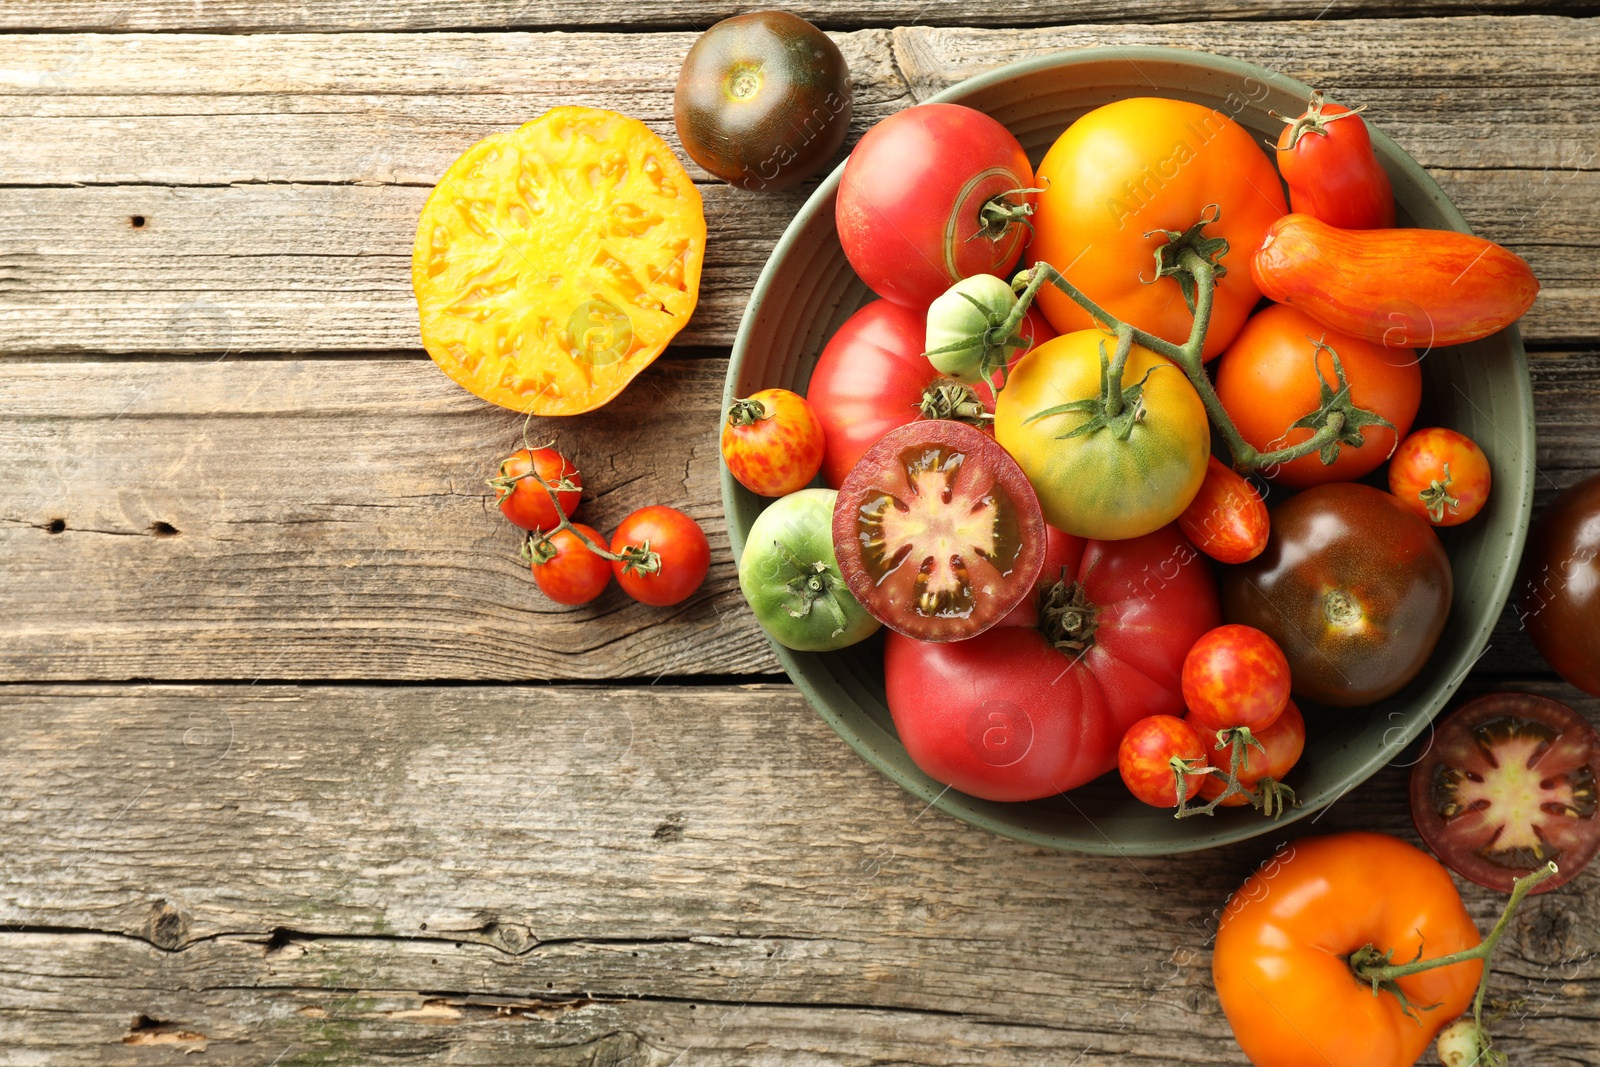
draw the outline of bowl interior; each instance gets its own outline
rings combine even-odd
[[[900,745],[885,703],[879,638],[834,654],[806,654],[774,646],[787,672],[822,717],[865,759],[901,786],[951,815],[1000,834],[1050,847],[1095,853],[1164,854],[1209,847],[1276,830],[1327,805],[1395,758],[1445,704],[1481,653],[1513,581],[1532,504],[1533,408],[1524,350],[1514,327],[1480,342],[1428,351],[1422,361],[1425,397],[1416,426],[1448,425],[1480,442],[1491,461],[1494,491],[1484,512],[1470,524],[1441,532],[1455,575],[1455,600],[1439,646],[1420,676],[1393,698],[1356,711],[1307,708],[1308,747],[1291,780],[1303,804],[1275,823],[1248,809],[1222,809],[1212,819],[1176,820],[1131,798],[1112,774],[1055,799],[1017,804],[987,802],[946,788],[917,769]],[[1300,114],[1310,93],[1307,85],[1252,65],[1200,52],[1159,48],[1096,48],[1026,60],[961,83],[932,98],[971,106],[997,118],[1016,135],[1035,163],[1068,123],[1095,107],[1126,97],[1157,95],[1193,101],[1219,110],[1263,138],[1275,137],[1282,124],[1267,113]],[[812,368],[826,340],[855,310],[874,297],[852,271],[837,240],[834,216],[837,169],[812,196],[784,233],[759,279],[737,335],[724,400],[776,385],[804,393]],[[1392,181],[1401,226],[1467,230],[1464,220],[1425,171],[1380,131],[1373,130],[1374,145]],[[733,551],[742,554],[745,535],[766,502],[745,490],[724,469],[722,483]]]

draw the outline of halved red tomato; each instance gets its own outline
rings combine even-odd
[[[1045,527],[1035,493],[1019,466],[990,436],[971,426],[948,419],[913,423],[890,432],[867,451],[840,488],[833,516],[833,539],[840,570],[854,596],[875,617],[894,630],[924,641],[953,641],[974,636],[1005,617],[1032,590],[1044,560]]]
[[[1600,777],[1600,735],[1589,722],[1561,702],[1525,693],[1496,693],[1480,697],[1460,707],[1439,725],[1423,758],[1412,768],[1409,804],[1418,833],[1442,861],[1462,876],[1492,889],[1509,893],[1515,880],[1554,859],[1560,872],[1532,889],[1532,893],[1548,892],[1575,877],[1600,852],[1600,816],[1597,812],[1597,781]]]

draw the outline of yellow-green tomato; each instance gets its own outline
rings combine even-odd
[[[961,280],[932,302],[928,310],[925,337],[927,356],[936,370],[965,384],[980,384],[1008,363],[1012,353],[1028,346],[1016,333],[990,344],[989,334],[1004,321],[1016,305],[1018,299],[1007,282],[993,275],[979,274]]]
[[[813,487],[786,495],[768,506],[752,525],[739,564],[740,587],[759,623],[775,641],[789,648],[804,651],[825,651],[843,648],[866,638],[878,629],[880,623],[859,604],[841,576],[833,547],[832,522],[837,491]]]
[[[1195,496],[1204,479],[1210,450],[1210,430],[1204,405],[1179,366],[1136,344],[1130,351],[1122,377],[1123,392],[1142,382],[1137,392],[1108,426],[1074,434],[1096,417],[1096,411],[1082,407],[1037,418],[1042,411],[1101,397],[1102,355],[1113,356],[1117,339],[1097,329],[1066,334],[1041,344],[1015,365],[995,405],[995,438],[1016,459],[1035,488],[1047,523],[1073,535],[1104,540],[1131,538],[1147,534],[1175,520]]]

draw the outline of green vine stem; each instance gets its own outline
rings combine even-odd
[[[1415,1011],[1398,985],[1398,979],[1426,971],[1473,960],[1482,961],[1483,968],[1472,1007],[1473,1024],[1479,1041],[1479,1063],[1489,1063],[1490,1040],[1482,1020],[1482,1009],[1491,973],[1490,962],[1498,944],[1509,926],[1510,920],[1527,894],[1539,884],[1558,873],[1557,864],[1552,861],[1515,881],[1509,898],[1498,920],[1488,935],[1476,946],[1433,959],[1423,960],[1419,958],[1403,964],[1392,963],[1393,950],[1381,951],[1370,943],[1350,955],[1348,962],[1352,972],[1359,980],[1370,983],[1375,996],[1387,992],[1399,998],[1407,1013],[1416,1018]]]

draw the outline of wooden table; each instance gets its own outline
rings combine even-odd
[[[610,408],[547,429],[581,457],[587,521],[605,529],[646,502],[681,506],[711,532],[715,566],[702,592],[672,611],[641,608],[614,589],[589,609],[559,610],[536,593],[483,483],[519,422],[451,385],[421,351],[407,272],[414,221],[433,181],[464,147],[563,102],[609,106],[641,118],[674,143],[670,91],[694,34],[740,5],[699,0],[214,0],[16,0],[1,9],[0,138],[0,1030],[0,1064],[237,1064],[1097,1064],[1242,1063],[1211,988],[1209,942],[1217,907],[1282,835],[1362,826],[1410,837],[1402,758],[1309,824],[1244,845],[1177,859],[1104,860],[1025,848],[929,811],[857,760],[789,687],[738,594],[718,497],[717,405],[732,334],[758,269],[806,192],[756,196],[702,180],[711,233],[702,305],[677,346]],[[1015,0],[1002,8],[920,0],[808,0],[790,6],[834,31],[855,76],[855,131],[966,76],[1018,57],[1097,44],[1149,43],[1208,49],[1270,66],[1355,101],[1428,168],[1477,230],[1526,256],[1545,285],[1525,324],[1538,410],[1540,503],[1600,464],[1600,25],[1596,0],[1285,0]],[[1600,872],[1528,904],[1502,950],[1503,1046],[1520,1065],[1600,1062]],[[1600,705],[1550,676],[1509,613],[1466,689],[1532,688],[1600,717]],[[1472,913],[1486,929],[1499,899],[1469,887]]]

